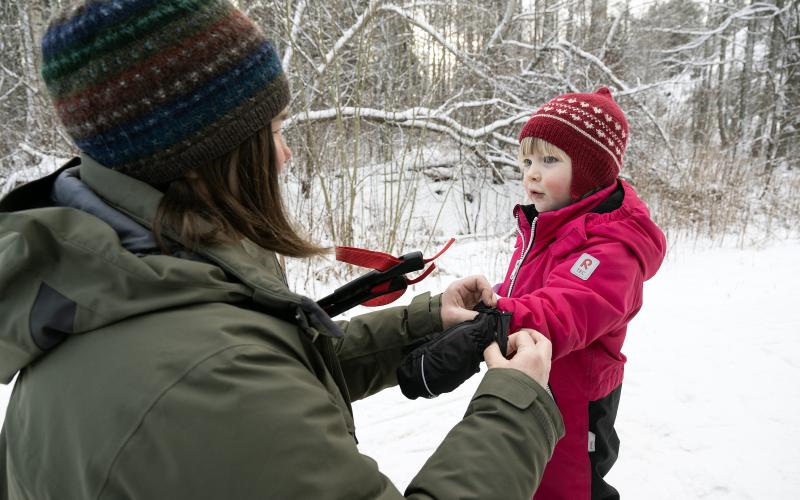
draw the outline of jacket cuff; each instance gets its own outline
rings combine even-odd
[[[503,400],[520,410],[527,410],[537,399],[542,409],[550,421],[555,423],[560,435],[564,434],[564,424],[560,413],[553,398],[547,389],[527,375],[516,369],[502,368],[493,368],[488,370],[473,397],[473,400],[483,396],[492,396]]]
[[[443,329],[441,317],[441,294],[432,296],[427,292],[413,298],[411,302],[407,307],[407,312],[409,336],[413,341],[435,332],[441,332]]]

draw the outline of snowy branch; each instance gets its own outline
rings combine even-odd
[[[416,17],[399,7],[394,5],[387,5],[380,8],[381,11],[389,12],[393,12],[407,19],[408,21],[429,34],[438,41],[441,46],[451,53],[463,64],[468,67],[480,77],[489,82],[493,80],[491,77],[478,67],[476,63],[462,53],[444,38],[445,37],[429,24],[425,21]]]
[[[607,36],[604,42],[598,55],[598,60],[603,60],[606,52],[608,48],[611,44],[621,22],[622,15],[616,16]]]
[[[39,94],[38,89],[29,82],[24,78],[9,69],[4,65],[0,64],[0,68],[6,73],[13,78],[17,79],[17,85],[24,85],[30,92],[34,94]]]
[[[23,85],[24,82],[22,80],[18,80],[14,85],[1,96],[0,97],[0,101],[4,100],[18,88]],[[3,82],[0,82],[1,87]]]
[[[503,119],[498,120],[479,128],[471,128],[463,126],[455,120],[444,114],[439,114],[429,108],[419,107],[412,108],[402,111],[387,111],[379,109],[359,107],[341,107],[315,111],[299,112],[289,117],[284,123],[287,128],[301,123],[326,121],[344,117],[356,117],[376,121],[396,124],[401,126],[425,129],[445,133],[456,139],[461,143],[473,147],[479,146],[478,139],[490,136],[498,130],[514,124],[524,123],[530,113],[525,111]]]
[[[502,37],[513,15],[517,2],[516,0],[506,0],[506,8],[502,19],[495,29],[487,43],[485,48],[491,48],[496,44],[497,40]]]
[[[288,73],[291,62],[297,41],[298,33],[299,33],[302,19],[306,6],[306,0],[298,0],[291,22],[291,27],[289,35],[289,40],[282,62],[283,70]]]
[[[741,9],[727,17],[714,29],[705,31],[690,31],[672,30],[667,32],[679,34],[688,34],[698,36],[695,40],[674,48],[656,51],[662,53],[672,53],[685,51],[694,49],[703,45],[709,39],[725,31],[734,21],[741,20],[747,20],[754,16],[769,13],[772,15],[777,15],[780,11],[775,5],[763,3],[755,3]],[[654,31],[658,31],[657,27]]]
[[[379,1],[375,0],[371,0],[365,10],[358,17],[351,27],[344,31],[340,37],[333,45],[326,55],[323,62],[316,67],[316,72],[321,76],[335,59],[337,55],[349,41],[359,33],[374,15],[378,6]]]

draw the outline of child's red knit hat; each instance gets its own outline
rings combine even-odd
[[[623,112],[616,103],[607,87],[602,87],[593,93],[571,93],[558,96],[545,104],[534,113],[522,129],[519,138],[520,143],[525,137],[535,137],[540,138],[558,147],[569,155],[572,163],[572,180],[570,192],[573,199],[577,199],[595,188],[608,186],[615,180],[622,166],[628,135],[628,124]]]

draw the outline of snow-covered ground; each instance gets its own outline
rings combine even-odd
[[[618,423],[622,446],[619,460],[608,478],[628,499],[796,499],[800,490],[800,445],[796,424],[800,421],[800,310],[796,264],[800,251],[800,241],[790,240],[747,249],[680,243],[673,247],[660,273],[646,285],[644,308],[630,326],[625,352],[629,356]],[[460,419],[481,376],[476,376],[456,391],[433,400],[407,401],[393,388],[354,405],[361,450],[376,459],[383,470],[402,490],[452,426]],[[512,243],[461,241],[440,259],[440,271],[420,284],[414,292],[442,289],[449,281],[472,272],[483,272],[498,281]],[[11,387],[0,386],[0,415],[4,414]],[[401,301],[408,301],[414,293],[407,293]]]

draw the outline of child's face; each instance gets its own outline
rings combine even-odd
[[[523,184],[526,194],[535,206],[536,210],[541,213],[560,209],[572,203],[570,192],[572,173],[571,160],[567,154],[553,146],[557,154],[548,154],[538,150],[528,154],[521,154],[520,160],[523,171]]]

